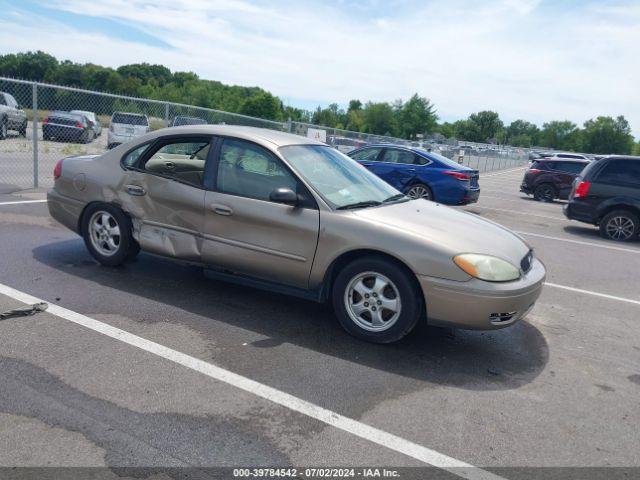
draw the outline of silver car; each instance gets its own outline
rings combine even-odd
[[[362,339],[382,343],[397,341],[411,331],[419,321],[468,329],[499,329],[513,324],[525,316],[540,295],[546,269],[520,237],[503,227],[478,217],[422,199],[411,200],[348,157],[325,144],[292,134],[248,127],[206,125],[169,128],[150,133],[99,156],[73,157],[59,161],[54,170],[55,185],[48,195],[49,212],[54,218],[83,237],[89,251],[102,265],[117,266],[134,258],[141,249],[150,253],[201,263],[215,278],[331,303],[341,324],[350,333]]]
[[[114,112],[111,118],[107,138],[107,148],[111,149],[121,144],[126,143],[149,132],[150,128],[149,121],[146,115],[123,112]]]

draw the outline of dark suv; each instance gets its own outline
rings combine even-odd
[[[564,208],[565,215],[570,219],[598,225],[603,237],[619,241],[631,241],[638,238],[640,231],[640,157],[608,156],[587,166],[575,182],[569,198],[569,202]]]
[[[536,200],[550,202],[557,198],[562,199],[567,199],[571,190],[574,180],[590,162],[586,159],[574,159],[553,157],[551,158],[542,158],[534,161],[526,171],[520,189],[520,191],[529,195],[533,195]]]

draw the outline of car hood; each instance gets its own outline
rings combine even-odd
[[[393,229],[420,237],[426,242],[439,247],[450,252],[452,256],[461,253],[477,253],[495,256],[506,260],[519,267],[521,261],[531,248],[522,238],[506,228],[476,215],[448,207],[429,201],[420,199],[377,207],[361,209],[353,212],[358,217],[389,227]]]

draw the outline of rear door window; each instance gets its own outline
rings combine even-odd
[[[615,185],[625,185],[640,186],[640,161],[624,159],[610,160],[597,175],[596,181],[600,183]]]
[[[141,167],[146,172],[163,176],[198,187],[203,187],[205,165],[210,148],[210,137],[194,138],[177,139],[161,145],[149,156],[145,155],[146,160]],[[135,156],[136,151],[130,153]]]
[[[364,149],[354,153],[353,155],[350,155],[353,159],[361,161],[376,161],[377,157],[382,149],[380,148],[367,148],[369,149]]]
[[[384,153],[381,160],[382,162],[404,164],[415,164],[415,154],[412,152],[404,150],[389,148],[387,148]]]

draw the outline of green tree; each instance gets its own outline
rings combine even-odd
[[[470,120],[459,120],[453,123],[453,129],[455,133],[454,137],[458,139],[463,140],[475,142],[479,142],[483,141],[480,129],[477,123],[473,122],[469,119]]]
[[[534,124],[525,120],[519,119],[512,122],[505,130],[505,136],[504,143],[515,146],[529,147],[538,143],[540,133],[540,129]]]
[[[240,110],[241,114],[252,116],[274,120],[281,120],[281,108],[279,99],[269,93],[265,92],[246,99]]]
[[[365,132],[381,135],[392,135],[396,134],[396,121],[394,109],[390,104],[385,102],[379,103],[367,102],[363,110],[363,126]]]
[[[582,132],[583,150],[588,153],[613,154],[631,154],[634,145],[634,141],[628,121],[622,116],[614,118],[607,116],[599,116],[584,123],[584,128]]]
[[[491,111],[481,111],[481,112],[470,114],[469,121],[477,127],[477,135],[476,139],[471,141],[482,142],[492,142],[503,128],[503,123],[500,119],[498,113]]]
[[[542,130],[540,133],[540,146],[546,147],[558,150],[569,150],[580,149],[578,148],[580,141],[580,133],[576,124],[567,120],[563,121],[553,121],[545,123],[544,122]]]
[[[416,134],[427,134],[433,132],[437,126],[437,117],[435,109],[428,99],[414,94],[409,100],[398,108],[398,125],[401,135],[405,138],[416,138]]]

